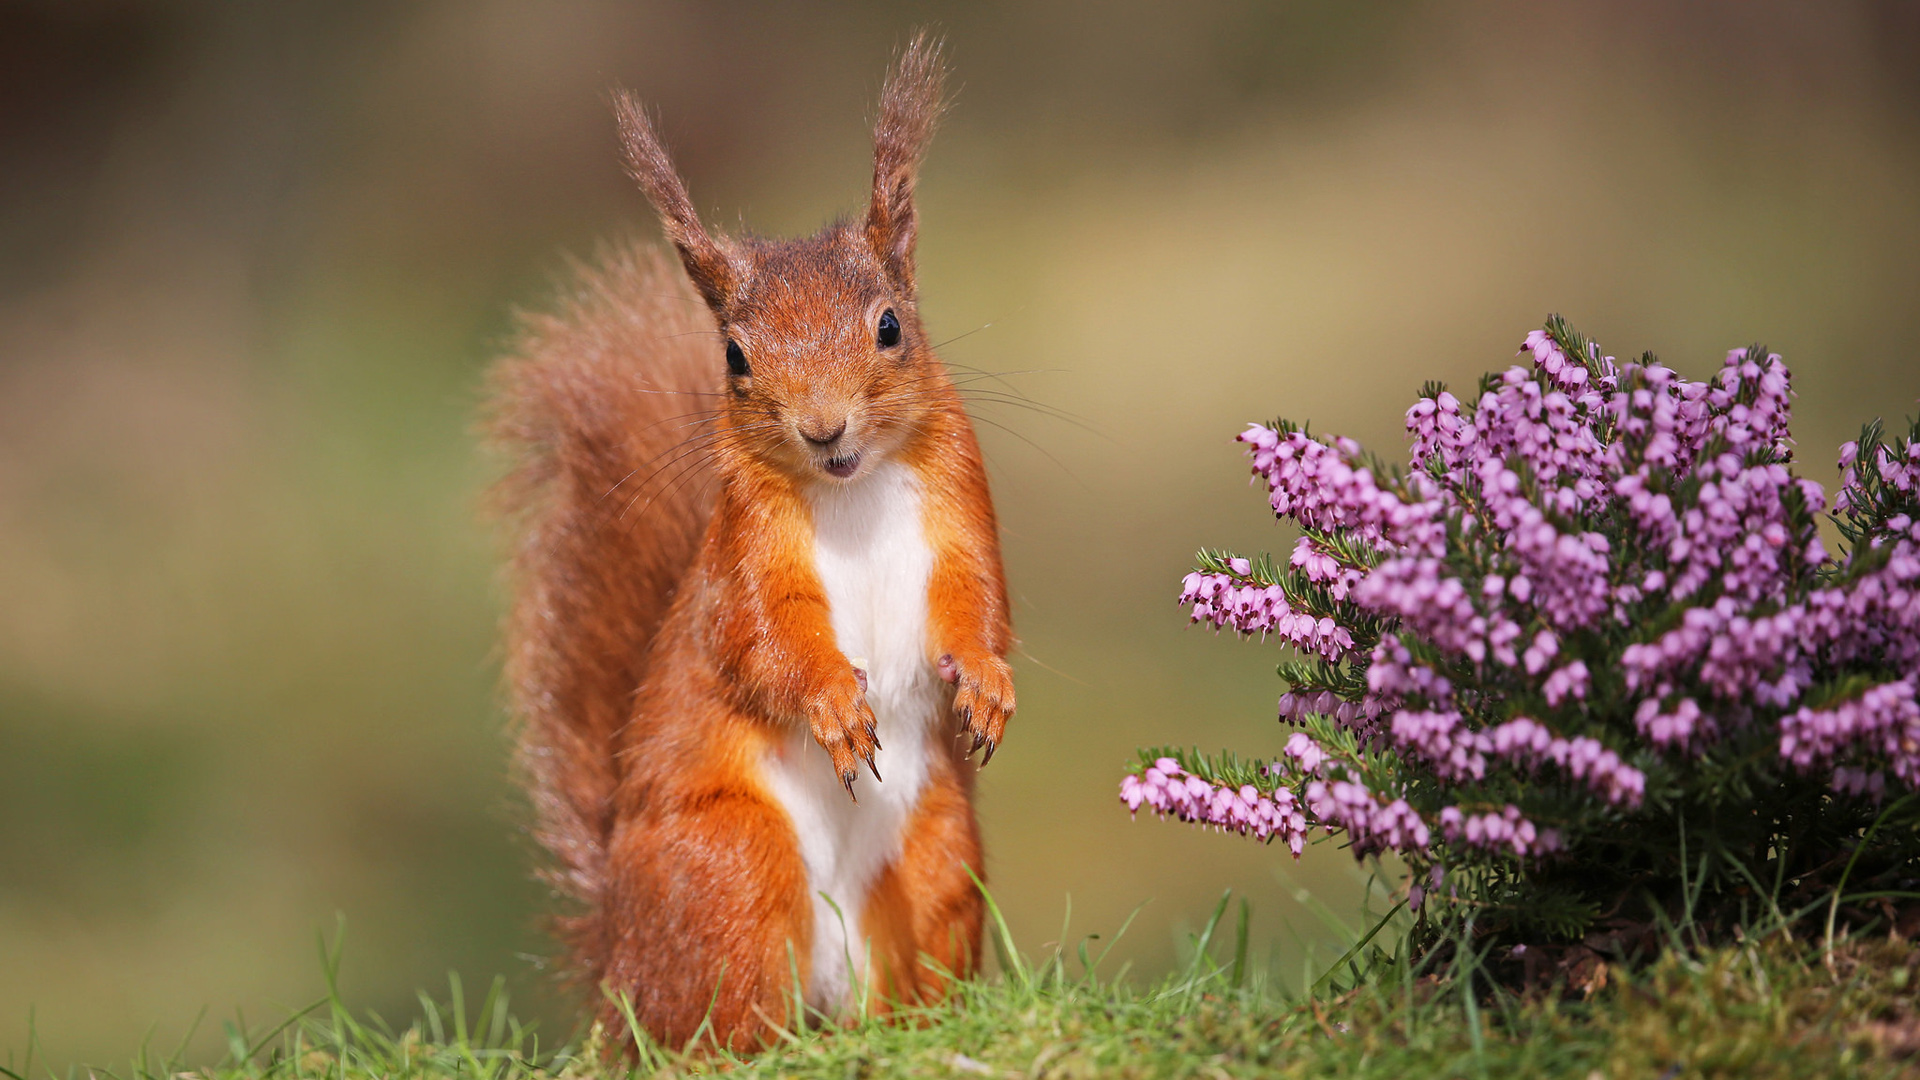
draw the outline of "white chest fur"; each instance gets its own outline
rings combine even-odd
[[[820,485],[811,495],[816,569],[830,605],[832,626],[841,653],[864,662],[868,676],[867,700],[875,715],[881,745],[874,762],[884,782],[864,773],[856,783],[857,805],[850,800],[825,753],[804,730],[797,730],[765,764],[766,786],[792,819],[813,895],[814,925],[807,1004],[831,1013],[843,1010],[868,967],[866,938],[861,929],[862,903],[876,873],[900,855],[903,833],[928,774],[931,729],[942,699],[938,677],[928,658],[928,586],[934,558],[923,531],[920,483],[910,467],[888,460],[851,484]]]

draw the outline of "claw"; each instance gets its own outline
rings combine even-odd
[[[983,768],[990,762],[997,748],[997,743],[991,740],[987,740],[985,744],[986,750],[979,767]]]
[[[974,733],[973,742],[968,752],[969,755],[978,750],[987,742],[983,734]]]
[[[850,798],[857,805],[857,797],[854,793],[854,781],[857,773],[850,770],[841,774],[842,781],[848,792]]]
[[[878,771],[873,756],[869,755],[865,760],[876,782],[884,783]]]
[[[865,725],[866,734],[876,751],[884,749],[877,735],[877,729],[874,723],[870,722]]]

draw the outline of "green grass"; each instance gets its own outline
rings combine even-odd
[[[513,1020],[499,980],[474,1009],[457,977],[445,1002],[421,996],[421,1014],[398,1031],[378,1016],[352,1017],[335,991],[340,951],[323,947],[329,994],[264,1030],[228,1023],[228,1054],[218,1065],[197,1068],[146,1047],[126,1067],[67,1070],[69,1080],[359,1080],[366,1078],[557,1080],[727,1072],[742,1077],[1373,1077],[1920,1077],[1920,1018],[1914,1005],[1920,950],[1893,936],[1855,937],[1829,952],[1817,933],[1799,939],[1787,931],[1713,950],[1670,946],[1659,961],[1635,971],[1617,968],[1586,998],[1558,992],[1518,997],[1478,976],[1473,950],[1455,949],[1444,966],[1403,956],[1405,916],[1392,913],[1331,966],[1291,990],[1246,965],[1244,906],[1236,934],[1222,933],[1225,897],[1193,944],[1188,967],[1150,986],[1102,976],[1091,938],[1035,961],[1014,952],[1002,923],[996,942],[1002,974],[963,984],[948,1002],[899,1020],[799,1031],[758,1059],[644,1043],[637,1068],[607,1063],[600,1049],[625,1034],[599,1031],[558,1047]],[[0,1068],[7,1080],[63,1080],[27,1059]]]

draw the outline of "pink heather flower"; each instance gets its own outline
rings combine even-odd
[[[1839,794],[1868,798],[1877,803],[1883,800],[1887,775],[1882,771],[1858,769],[1839,765],[1833,770],[1832,787]]]
[[[1691,745],[1696,736],[1709,737],[1717,731],[1711,718],[1703,715],[1696,701],[1690,698],[1680,700],[1671,712],[1662,711],[1660,696],[1642,700],[1635,714],[1636,729],[1658,748],[1686,748]]]
[[[1439,507],[1421,503],[1410,504],[1379,487],[1370,469],[1353,464],[1359,453],[1358,444],[1342,439],[1331,445],[1295,431],[1284,436],[1264,425],[1252,425],[1238,438],[1249,445],[1254,472],[1268,482],[1271,506],[1277,516],[1293,518],[1306,527],[1322,531],[1347,529],[1377,544],[1419,543],[1426,547],[1441,543],[1444,535],[1433,522]]]
[[[1825,589],[1810,593],[1805,604],[1804,634],[1815,643],[1825,647],[1838,663],[1860,663],[1877,659],[1896,670],[1910,672],[1920,668],[1920,546],[1909,540],[1895,541],[1884,565],[1863,575],[1844,588]]]
[[[1636,810],[1644,800],[1645,776],[1641,771],[1624,763],[1617,754],[1593,738],[1581,736],[1570,740],[1553,738],[1542,755],[1566,770],[1573,778],[1586,781],[1591,789],[1612,804]]]
[[[1135,815],[1143,805],[1156,814],[1259,839],[1282,838],[1296,858],[1303,852],[1308,823],[1293,792],[1281,785],[1268,794],[1249,784],[1236,788],[1216,786],[1185,771],[1175,759],[1162,757],[1139,774],[1122,777],[1120,798]]]
[[[1482,849],[1508,848],[1517,856],[1549,853],[1562,847],[1556,830],[1540,830],[1530,821],[1523,817],[1518,807],[1508,803],[1502,811],[1479,814],[1467,814],[1457,806],[1448,806],[1441,811],[1439,820],[1443,837],[1449,842]]]
[[[1483,779],[1491,759],[1523,770],[1544,762],[1551,762],[1576,780],[1584,782],[1611,805],[1638,808],[1644,796],[1645,776],[1641,771],[1623,762],[1619,755],[1591,737],[1562,738],[1532,718],[1518,717],[1483,731],[1469,730],[1458,712],[1401,711],[1394,714],[1389,731],[1398,750],[1427,764],[1440,779],[1457,782]]]
[[[1437,558],[1396,558],[1385,561],[1357,585],[1352,594],[1356,604],[1381,615],[1393,616],[1446,650],[1468,657],[1476,664],[1485,662],[1489,657],[1508,667],[1518,662],[1513,645],[1522,632],[1518,624],[1502,610],[1492,616],[1483,615],[1476,606],[1474,594],[1458,578],[1442,576],[1442,565]]]
[[[1873,501],[1863,483],[1863,475],[1875,476],[1890,490],[1904,494],[1920,491],[1920,442],[1906,442],[1901,446],[1877,446],[1870,462],[1859,462],[1860,447],[1855,441],[1842,445],[1840,456],[1841,484],[1834,498],[1835,510],[1845,512],[1868,509]],[[1889,532],[1896,534],[1909,531],[1913,523],[1905,514],[1895,514],[1886,522]],[[1920,539],[1910,533],[1908,539]]]
[[[1428,666],[1414,663],[1411,650],[1395,636],[1382,639],[1371,655],[1368,671],[1369,694],[1372,699],[1381,702],[1420,698],[1437,705],[1447,703],[1452,698],[1452,684],[1446,677]]]
[[[1548,677],[1543,686],[1543,692],[1550,706],[1557,707],[1567,700],[1585,698],[1589,685],[1589,673],[1584,661],[1576,660],[1557,669]]]
[[[1538,674],[1558,653],[1558,642],[1549,630],[1541,630],[1525,653],[1523,659],[1528,674]]]
[[[1403,798],[1384,802],[1363,784],[1345,780],[1315,780],[1306,785],[1305,800],[1309,811],[1331,831],[1337,828],[1348,833],[1356,857],[1386,849],[1409,853],[1425,850],[1431,839],[1430,828]]]
[[[1894,776],[1910,786],[1920,784],[1920,703],[1916,703],[1913,681],[1906,679],[1876,685],[1855,698],[1819,711],[1805,706],[1781,720],[1780,754],[1803,772],[1816,765],[1848,757],[1887,764]],[[1843,775],[1837,768],[1834,777],[1835,789],[1855,793],[1866,790],[1867,774],[1854,765]]]
[[[1621,656],[1629,690],[1643,691],[1670,683],[1675,676],[1691,670],[1721,700],[1732,702],[1751,694],[1760,704],[1782,706],[1796,699],[1811,677],[1806,649],[1808,625],[1802,605],[1794,605],[1769,615],[1753,617],[1734,598],[1723,596],[1711,606],[1687,608],[1680,625],[1653,642],[1629,645]]]
[[[1296,732],[1290,736],[1284,750],[1285,755],[1297,762],[1304,773],[1317,775],[1327,756],[1324,750],[1309,736],[1303,732]]]
[[[1389,729],[1395,744],[1405,752],[1422,757],[1443,780],[1483,779],[1486,771],[1486,754],[1493,750],[1492,739],[1485,733],[1464,729],[1460,713],[1403,710],[1394,714]]]
[[[1184,579],[1180,602],[1191,605],[1191,622],[1209,622],[1219,629],[1230,628],[1243,636],[1277,636],[1300,649],[1330,660],[1339,660],[1354,644],[1349,630],[1330,618],[1298,610],[1290,605],[1280,585],[1261,585],[1250,580],[1251,564],[1245,558],[1229,560],[1234,575],[1192,572]]]
[[[1345,701],[1329,691],[1313,692],[1290,691],[1281,695],[1278,701],[1278,718],[1282,723],[1297,724],[1313,713],[1328,717],[1354,733],[1364,742],[1372,737],[1378,724],[1378,718],[1391,708],[1386,701],[1375,695],[1368,695],[1358,702]]]
[[[1580,362],[1568,359],[1544,330],[1536,330],[1528,333],[1520,352],[1532,354],[1536,368],[1547,374],[1554,384],[1570,389],[1577,389],[1587,385],[1590,376],[1589,363],[1600,372],[1595,380],[1600,389],[1612,389],[1617,382],[1618,375],[1613,358],[1595,355]]]
[[[1713,378],[1694,382],[1659,364],[1617,363],[1594,347],[1572,355],[1544,330],[1527,335],[1517,364],[1486,381],[1475,402],[1438,390],[1406,411],[1410,472],[1375,469],[1354,441],[1254,425],[1238,435],[1275,513],[1309,531],[1294,544],[1283,587],[1237,556],[1186,577],[1180,598],[1196,622],[1274,638],[1338,667],[1325,680],[1349,688],[1348,673],[1364,675],[1364,692],[1297,685],[1278,700],[1281,721],[1338,724],[1370,753],[1389,752],[1444,791],[1434,827],[1447,845],[1523,858],[1560,849],[1559,829],[1535,826],[1516,805],[1486,812],[1479,784],[1512,773],[1579,784],[1609,806],[1630,812],[1644,805],[1648,777],[1625,759],[1698,754],[1731,733],[1776,725],[1781,757],[1800,771],[1828,770],[1835,793],[1879,800],[1890,782],[1920,787],[1920,509],[1920,440],[1842,447],[1832,506],[1864,531],[1830,579],[1812,573],[1832,560],[1808,518],[1827,509],[1827,489],[1790,471],[1791,374],[1778,356],[1733,350]],[[1163,758],[1120,785],[1126,805],[1250,835],[1286,835],[1296,854],[1308,821],[1349,834],[1355,852],[1422,852],[1434,837],[1413,804],[1370,790],[1360,772],[1377,767],[1295,732],[1275,768],[1306,784],[1280,827],[1260,808],[1287,790],[1220,789]],[[1820,710],[1801,704],[1810,687],[1860,670],[1891,680]],[[1514,702],[1545,702],[1545,722],[1521,715],[1496,722]],[[1661,627],[1656,637],[1612,644],[1646,626]],[[1633,722],[1606,715],[1621,699]],[[1416,905],[1440,883],[1409,891]],[[1336,553],[1365,550],[1364,566]]]
[[[1326,585],[1331,596],[1336,600],[1344,600],[1353,586],[1365,576],[1365,570],[1345,564],[1309,537],[1304,536],[1297,539],[1289,564],[1301,570],[1310,582]]]

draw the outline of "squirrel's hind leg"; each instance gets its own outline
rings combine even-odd
[[[699,1042],[747,1052],[767,1046],[775,1036],[774,1025],[795,1025],[792,975],[807,979],[812,928],[805,870],[784,812],[748,784],[692,791],[616,830],[609,853],[607,911],[610,953],[605,979],[611,992],[629,995],[637,1021],[661,1044],[679,1050],[707,1023]],[[600,1011],[610,1030],[625,1030],[627,1023],[611,1000]]]
[[[974,876],[983,875],[979,833],[969,795],[955,769],[937,769],[931,774],[905,830],[902,855],[877,878],[867,900],[863,929],[874,943],[879,980],[893,1002],[931,1004],[944,998],[951,978],[969,979],[977,969],[985,903]]]

